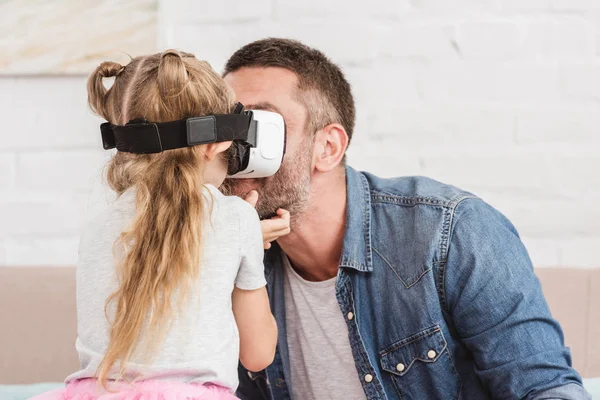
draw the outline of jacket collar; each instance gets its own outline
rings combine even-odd
[[[372,272],[373,268],[372,260],[371,237],[371,202],[369,185],[365,175],[357,171],[350,167],[346,167],[346,191],[347,195],[346,208],[346,223],[343,244],[342,253],[339,266],[342,268],[348,268],[357,270],[363,272]],[[274,242],[272,248],[266,252],[265,259],[265,265],[267,268],[267,276],[269,277],[275,266],[281,265],[281,248]]]
[[[371,236],[371,201],[369,185],[365,175],[347,166],[346,171],[347,194],[346,215],[346,223],[340,267],[355,269],[362,272],[372,272],[373,268],[372,261]]]

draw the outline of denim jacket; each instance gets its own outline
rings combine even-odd
[[[338,303],[347,323],[349,339],[357,373],[368,399],[589,399],[581,384],[581,378],[571,365],[570,351],[564,345],[563,334],[557,321],[552,318],[527,252],[512,224],[496,210],[473,195],[423,177],[385,179],[346,168],[347,202],[345,234],[336,287]],[[291,399],[290,362],[286,331],[281,250],[276,244],[265,254],[265,269],[271,306],[279,328],[278,346],[274,361],[264,372],[252,373],[240,366],[240,384],[237,395],[242,399]],[[327,371],[308,371],[327,379]]]

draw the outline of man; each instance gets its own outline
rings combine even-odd
[[[225,79],[248,109],[266,109],[283,115],[288,132],[287,153],[280,171],[271,178],[228,182],[234,194],[251,197],[266,225],[284,221],[281,217],[270,218],[283,208],[291,213],[291,234],[280,237],[266,253],[265,266],[271,305],[279,326],[279,344],[273,365],[256,374],[240,368],[239,398],[246,399],[518,399],[588,399],[579,375],[571,366],[570,351],[564,347],[562,329],[552,318],[527,253],[511,223],[493,208],[468,192],[424,178],[383,179],[345,167],[345,153],[353,134],[355,111],[350,87],[341,70],[320,52],[293,40],[267,39],[246,45],[232,56],[225,67]]]

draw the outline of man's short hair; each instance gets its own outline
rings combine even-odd
[[[355,106],[350,85],[339,67],[320,51],[305,45],[295,40],[276,38],[268,38],[253,42],[244,46],[233,54],[225,65],[224,76],[245,67],[278,67],[288,69],[296,74],[299,80],[297,99],[308,109],[308,124],[307,128],[311,134],[331,123],[338,123],[343,126],[351,141],[355,123]]]

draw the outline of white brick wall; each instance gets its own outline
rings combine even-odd
[[[165,0],[160,2],[159,46],[189,50],[221,70],[228,56],[244,43],[267,36],[294,37],[321,49],[342,66],[354,88],[358,109],[357,130],[349,153],[350,165],[385,176],[424,174],[475,191],[510,217],[521,233],[537,266],[600,267],[594,252],[600,244],[600,1],[596,0],[334,0],[270,0],[217,2],[213,1]],[[0,264],[21,265],[55,265],[75,262],[78,235],[85,220],[104,205],[107,194],[100,185],[100,172],[107,155],[99,149],[98,120],[86,110],[84,77],[54,77],[18,78],[0,77],[0,117],[4,124],[0,152]]]
[[[2,123],[0,146],[0,265],[72,265],[77,259],[77,245],[82,226],[101,206],[105,195],[100,186],[102,168],[107,156],[101,149],[99,130],[100,119],[93,116],[88,109],[86,101],[85,77],[0,77],[0,119]]]

